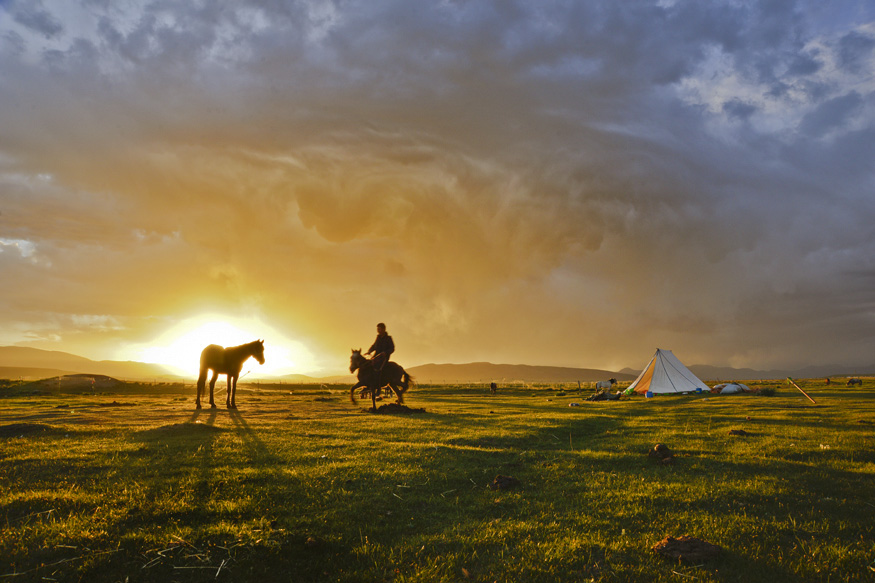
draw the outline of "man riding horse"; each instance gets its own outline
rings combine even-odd
[[[395,349],[394,340],[387,334],[385,324],[381,322],[377,326],[377,338],[365,354],[374,356],[369,359],[362,355],[361,350],[353,349],[350,364],[350,373],[357,372],[358,381],[350,390],[350,400],[355,403],[354,396],[356,389],[362,389],[360,398],[364,398],[366,394],[370,393],[373,405],[373,410],[376,411],[376,397],[381,395],[385,386],[390,389],[389,395],[396,394],[398,404],[403,403],[403,395],[414,382],[413,378],[398,364],[389,360]]]
[[[377,336],[375,341],[365,354],[369,355],[373,353],[372,362],[377,373],[380,374],[384,365],[388,362],[390,356],[395,350],[395,346],[392,337],[387,333],[385,324],[381,322],[377,324]]]

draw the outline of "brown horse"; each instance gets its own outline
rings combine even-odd
[[[350,374],[358,370],[358,382],[350,388],[350,400],[355,403],[355,393],[356,389],[363,387],[362,396],[367,392],[371,394],[374,412],[376,409],[376,396],[381,389],[388,386],[396,394],[396,402],[399,404],[403,403],[403,395],[411,385],[415,384],[414,379],[398,364],[390,361],[385,364],[381,371],[376,371],[373,362],[361,354],[361,349],[357,350],[353,349],[350,364]]]
[[[227,348],[217,345],[209,345],[203,350],[200,359],[200,372],[197,384],[196,408],[201,409],[201,395],[205,388],[205,383],[209,369],[214,371],[209,385],[210,391],[210,404],[212,408],[216,407],[214,400],[214,389],[217,378],[221,374],[226,374],[228,385],[226,401],[226,406],[231,409],[236,409],[236,385],[244,362],[250,357],[254,357],[260,364],[264,364],[264,340],[258,340],[250,343],[234,347]]]

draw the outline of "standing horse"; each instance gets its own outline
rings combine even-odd
[[[250,357],[254,357],[260,364],[264,364],[264,340],[258,340],[247,344],[228,348],[213,344],[208,346],[202,351],[200,359],[200,372],[197,384],[196,408],[201,409],[201,395],[205,388],[205,383],[209,369],[214,371],[209,385],[210,391],[210,404],[212,408],[216,407],[214,400],[214,389],[217,378],[221,374],[226,374],[228,385],[226,401],[226,406],[231,409],[237,409],[235,397],[237,382],[244,362]]]
[[[355,403],[355,392],[357,388],[365,387],[365,391],[369,391],[372,397],[373,409],[376,413],[376,396],[380,389],[387,386],[396,394],[396,402],[399,404],[403,403],[403,395],[414,382],[413,378],[398,364],[390,361],[385,363],[381,371],[376,370],[372,361],[361,354],[361,349],[353,350],[350,363],[350,374],[358,370],[358,382],[350,388],[350,400]]]

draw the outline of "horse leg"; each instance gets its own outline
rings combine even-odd
[[[210,392],[210,402],[211,408],[216,408],[216,405],[214,401],[214,389],[219,373],[215,370],[209,382]]]
[[[208,368],[201,368],[197,384],[196,408],[199,409],[201,408],[201,395],[205,388],[207,373],[208,375]]]
[[[233,384],[231,390],[231,409],[237,409],[236,400],[236,391],[238,378],[236,374],[233,379]]]
[[[355,394],[355,390],[360,387],[366,386],[366,384],[359,380],[356,384],[351,387],[350,392],[350,399],[353,404],[355,404],[356,403],[354,395]]]
[[[371,388],[371,393],[373,409],[372,409],[375,414],[377,412],[376,399],[376,390],[373,388]]]
[[[233,391],[232,393],[234,384],[232,384],[236,379],[235,375],[229,374],[227,376],[227,384],[226,407],[229,408],[233,408],[232,403]]]
[[[389,386],[391,390],[395,393],[396,397],[396,404],[403,404],[403,391],[399,389],[400,388],[390,381]]]

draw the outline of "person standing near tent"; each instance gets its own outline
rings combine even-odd
[[[372,359],[375,370],[379,373],[394,351],[395,347],[392,337],[387,333],[385,324],[381,322],[377,324],[377,336],[375,341],[366,353],[366,355],[374,354]]]

